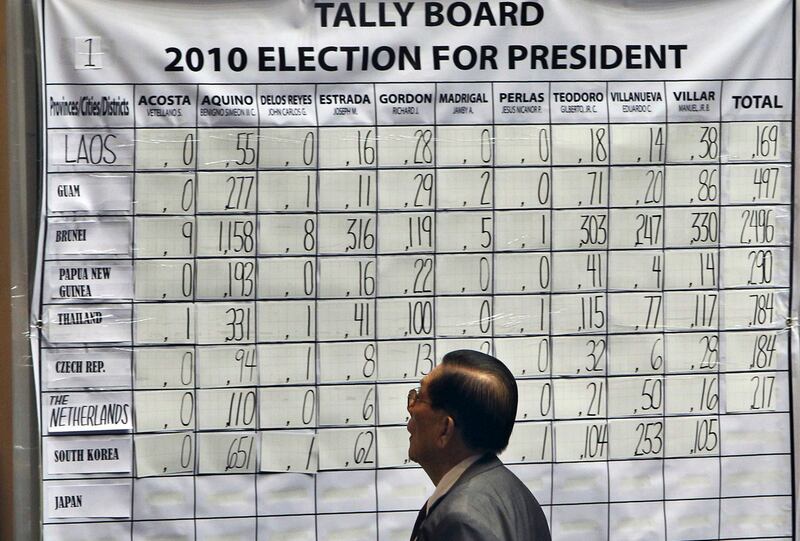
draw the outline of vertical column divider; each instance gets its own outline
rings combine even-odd
[[[194,420],[193,439],[194,446],[193,467],[193,489],[194,495],[193,518],[194,534],[197,539],[197,481],[199,458],[199,443],[197,417],[198,390],[197,381],[198,376],[197,363],[197,357],[196,334],[195,341],[192,346],[193,356],[193,416]],[[197,231],[197,187],[199,183],[198,175],[200,146],[199,141],[199,84],[195,84],[195,113],[194,142],[195,146],[194,153],[194,181],[192,185],[193,196],[192,200],[193,222],[194,231]],[[193,282],[192,295],[193,310],[196,305],[197,274],[197,242],[193,239],[192,254],[193,258],[192,271]]]
[[[253,354],[256,368],[255,405],[255,422],[253,434],[256,452],[254,474],[254,491],[255,539],[258,539],[259,524],[258,493],[258,476],[260,471],[261,451],[260,410],[260,388],[261,384],[260,377],[261,370],[258,349],[259,326],[258,315],[258,303],[259,271],[258,257],[259,251],[259,191],[261,136],[261,108],[259,102],[259,85],[255,84],[255,94],[257,111],[256,156],[254,176],[255,190],[254,251],[253,258],[254,262],[253,297],[253,319],[254,323]]]
[[[312,347],[314,352],[314,390],[316,417],[314,431],[316,435],[312,442],[317,441],[318,458],[317,463],[317,471],[313,474],[314,496],[314,512],[315,536],[319,540],[318,511],[318,498],[317,485],[319,469],[319,408],[316,407],[319,403],[319,374],[318,319],[319,278],[320,274],[319,263],[319,251],[318,232],[320,179],[319,175],[321,164],[319,151],[321,135],[319,127],[320,123],[318,106],[319,100],[318,92],[319,84],[314,83],[314,101],[316,132],[316,165],[314,173],[315,181],[315,202],[314,219],[315,227],[314,260],[314,339]]]
[[[433,276],[432,291],[432,320],[431,324],[432,334],[431,338],[433,355],[433,365],[436,366],[438,362],[438,352],[436,336],[437,334],[437,317],[436,313],[437,289],[437,267],[436,263],[437,259],[438,213],[438,172],[439,168],[438,135],[438,82],[434,82],[434,89],[433,105],[434,121],[433,131],[434,149],[433,186],[433,237],[432,242],[433,246],[432,259]]]
[[[491,96],[492,118],[492,158],[491,162],[492,202],[492,241],[491,245],[492,250],[491,257],[491,288],[489,292],[491,297],[490,304],[490,323],[489,354],[496,356],[495,337],[495,307],[496,285],[497,230],[496,211],[496,165],[497,143],[497,136],[495,112],[495,82],[490,82]]]
[[[547,82],[548,92],[548,128],[549,148],[548,157],[549,165],[548,169],[549,175],[548,201],[550,218],[549,227],[549,246],[550,268],[548,307],[548,339],[546,352],[550,374],[551,417],[550,426],[551,451],[550,466],[550,503],[548,517],[548,522],[552,531],[552,522],[554,503],[555,461],[556,454],[555,433],[555,403],[556,399],[554,391],[553,370],[553,340],[552,317],[553,287],[553,279],[555,267],[553,245],[553,216],[554,180],[553,157],[554,152],[552,126],[552,82]]]
[[[380,140],[378,130],[378,112],[375,83],[371,83],[373,99],[373,111],[375,126],[375,194],[376,201],[375,206],[375,258],[374,262],[376,282],[373,294],[373,333],[375,342],[377,345],[377,332],[378,310],[377,290],[378,268],[377,256],[378,252],[378,229],[379,225],[378,204],[378,179],[380,163]],[[375,370],[374,392],[373,394],[374,406],[375,460],[374,480],[375,512],[376,540],[380,541],[378,483],[379,456],[378,433],[379,420],[380,416],[378,394],[378,370],[376,365]]]
[[[612,148],[609,97],[609,84],[606,79],[605,83],[606,129],[608,145],[606,170],[607,174],[607,184],[606,205],[608,229],[605,251],[606,256],[604,296],[605,300],[605,336],[606,350],[604,371],[605,395],[605,420],[606,460],[605,458],[607,481],[607,535],[610,540],[611,534],[611,483],[610,460],[611,434],[609,418],[609,358],[611,354],[609,337],[610,305],[609,278],[611,234],[612,228],[612,214],[610,196],[611,180]],[[602,198],[602,183],[599,191]]]
[[[721,233],[724,229],[722,202],[722,151],[723,139],[722,135],[723,121],[722,101],[720,97],[718,109],[719,115],[718,124],[719,128],[717,140],[719,141],[717,161],[718,171],[718,182],[719,188],[717,196],[718,229],[717,234],[717,260],[715,281],[719,308],[717,312],[717,321],[716,330],[718,359],[723,359],[722,344],[720,338],[720,328],[723,321],[723,291],[720,284],[722,259],[721,254]],[[720,407],[721,403],[719,396],[723,387],[721,368],[721,363],[717,361],[717,418],[719,430],[718,455],[718,538],[721,536],[721,527],[722,515],[721,511],[722,501],[722,434]],[[724,88],[725,80],[720,80],[720,96],[724,96]]]
[[[130,331],[130,378],[131,386],[130,393],[132,408],[131,421],[131,473],[130,532],[133,540],[135,518],[134,513],[136,468],[135,470],[136,452],[135,442],[136,424],[135,388],[134,343],[134,308],[136,300],[135,279],[135,212],[136,158],[136,134],[137,130],[136,119],[136,107],[132,107],[133,121],[133,170],[131,174],[131,185],[130,190],[131,198],[130,217],[131,229],[130,246],[132,291],[130,308],[131,312]],[[132,94],[135,102],[136,92],[136,84],[132,84],[133,90]]]
[[[662,312],[662,325],[661,342],[663,354],[661,367],[663,380],[662,405],[662,432],[663,436],[661,468],[662,480],[662,510],[664,521],[664,537],[668,540],[668,527],[666,503],[666,471],[667,415],[667,397],[666,342],[667,330],[666,326],[667,300],[665,289],[665,277],[667,270],[667,245],[666,241],[667,221],[666,191],[668,154],[669,148],[669,105],[666,98],[667,94],[666,81],[662,81],[665,99],[665,121],[664,142],[663,179],[661,194],[662,224],[662,254],[663,258],[661,282]]]

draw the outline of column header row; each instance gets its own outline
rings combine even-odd
[[[515,83],[364,84],[320,85],[48,85],[47,112],[48,128],[85,127],[176,127],[255,126],[487,124],[614,123],[705,121],[791,120],[792,115],[792,85],[790,80],[759,80],[753,81]]]

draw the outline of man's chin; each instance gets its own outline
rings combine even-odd
[[[408,459],[413,462],[418,463],[417,461],[417,457],[415,457],[415,455],[412,450],[410,446],[408,452]]]

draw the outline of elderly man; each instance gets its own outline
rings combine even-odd
[[[541,507],[529,490],[496,456],[507,446],[516,415],[518,396],[516,383],[510,371],[496,358],[476,351],[460,350],[446,354],[441,363],[420,382],[422,386],[409,392],[407,406],[410,416],[407,428],[409,432],[409,458],[420,464],[435,485],[434,492],[420,511],[410,541],[550,541],[549,529]]]

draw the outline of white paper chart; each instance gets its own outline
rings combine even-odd
[[[440,2],[45,0],[37,6],[42,55],[42,208],[32,335],[40,410],[43,538],[47,540],[191,540],[406,541],[418,509],[434,489],[424,472],[407,458],[406,395],[448,350],[472,347],[498,356],[517,376],[521,402],[512,441],[501,457],[541,501],[555,540],[791,539],[795,531],[792,394],[796,309],[793,295],[794,1],[635,2],[607,1]]]

